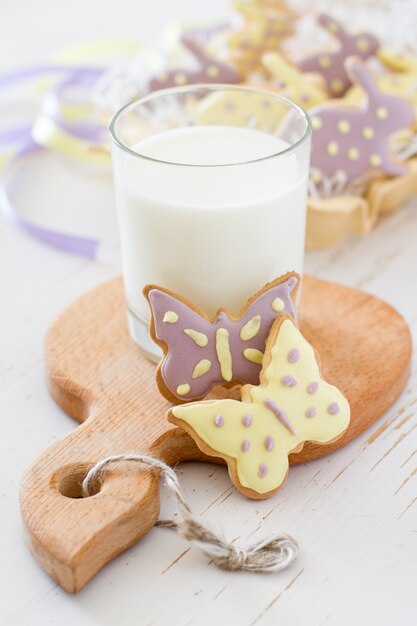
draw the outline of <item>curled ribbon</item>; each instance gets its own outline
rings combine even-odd
[[[110,157],[109,152],[102,147],[107,139],[107,128],[94,119],[93,108],[87,96],[96,82],[108,68],[97,65],[83,65],[84,59],[119,52],[137,52],[139,46],[135,43],[123,41],[104,41],[81,46],[62,54],[59,63],[44,65],[18,70],[0,75],[0,89],[8,88],[25,81],[39,80],[42,94],[41,111],[33,123],[20,125],[0,132],[0,169],[3,169],[3,183],[0,189],[3,210],[8,220],[33,237],[44,243],[64,251],[83,256],[92,259],[97,259],[100,243],[98,239],[62,232],[35,224],[31,219],[21,213],[13,202],[11,190],[18,174],[20,166],[46,150],[50,150],[79,161],[108,166]],[[74,92],[79,95],[76,101],[71,97]]]
[[[11,187],[14,171],[14,167],[19,162],[37,153],[44,151],[44,148],[29,139],[25,144],[14,156],[7,166],[5,174],[5,182],[2,189],[2,204],[6,217],[23,231],[44,243],[64,251],[83,256],[92,259],[96,259],[100,242],[96,239],[61,232],[48,228],[43,227],[36,224],[18,212],[14,205],[9,192],[9,186]]]

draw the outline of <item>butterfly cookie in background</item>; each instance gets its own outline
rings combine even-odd
[[[181,39],[181,43],[192,56],[197,66],[196,68],[180,67],[163,71],[149,80],[148,91],[151,92],[162,89],[199,83],[219,83],[234,84],[240,82],[240,77],[237,71],[228,64],[209,55],[205,50],[204,46],[191,37],[184,35]]]
[[[417,78],[417,57],[410,54],[399,54],[389,48],[380,48],[378,52],[378,58],[389,68],[394,71],[414,78],[414,82]]]
[[[247,90],[216,92],[209,94],[198,103],[195,110],[195,119],[198,124],[207,125],[215,125],[222,124],[230,126],[247,127],[269,133],[276,133],[278,123],[284,119],[289,109],[278,99],[272,100],[261,90],[257,91]]]
[[[270,76],[270,79],[279,81],[281,85],[280,92],[305,108],[309,108],[323,102],[328,99],[327,92],[317,82],[314,75],[301,72],[298,68],[291,63],[281,54],[277,52],[270,52],[262,56],[262,64]]]
[[[187,402],[205,397],[215,384],[230,387],[237,383],[258,383],[267,336],[276,317],[287,313],[295,320],[295,305],[300,279],[298,274],[290,272],[268,284],[251,298],[235,319],[225,309],[219,309],[212,321],[204,312],[185,299],[165,289],[152,285],[145,286],[144,294],[149,303],[151,312],[150,335],[161,348],[164,355],[157,368],[156,377],[158,387],[162,395],[172,402]]]
[[[248,497],[256,499],[267,498],[276,492],[286,479],[289,465],[288,454],[301,451],[306,441],[328,444],[339,438],[349,426],[350,410],[348,402],[337,388],[323,380],[313,347],[308,343],[289,316],[283,315],[274,322],[267,340],[258,386],[246,385],[241,388],[241,401],[229,399],[205,401],[178,406],[169,410],[167,416],[168,420],[181,427],[189,433],[203,453],[224,459],[227,463],[231,479],[236,488]]]
[[[340,179],[346,188],[362,179],[379,173],[394,176],[405,174],[408,169],[394,157],[390,148],[390,139],[393,134],[412,125],[415,117],[413,107],[402,98],[381,93],[371,73],[363,63],[353,57],[346,61],[346,69],[353,83],[360,86],[365,95],[365,102],[360,106],[355,107],[344,100],[332,100],[310,110],[313,129],[311,161],[312,178],[318,187],[322,181]]]
[[[379,47],[379,42],[374,36],[368,33],[363,33],[352,35],[345,30],[341,24],[328,15],[320,14],[318,17],[318,23],[330,33],[338,41],[338,49],[335,51],[324,51],[305,58],[298,62],[298,66],[302,72],[313,72],[320,73],[324,78],[329,94],[333,97],[342,97],[352,83],[349,73],[346,71],[345,60],[352,56],[355,56],[364,60],[375,54]]]
[[[229,60],[238,70],[241,75],[245,78],[256,72],[263,72],[261,59],[264,53],[278,50],[283,40],[294,32],[294,24],[297,16],[287,9],[283,9],[283,3],[269,2],[270,6],[267,10],[259,0],[239,1],[233,3],[234,8],[240,16],[242,22],[228,34],[226,44]]]

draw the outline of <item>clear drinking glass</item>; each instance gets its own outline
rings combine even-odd
[[[308,116],[297,104],[275,93],[241,86],[213,85],[196,85],[155,92],[122,108],[114,117],[110,126],[116,199],[120,229],[124,280],[131,337],[153,361],[160,359],[160,351],[148,335],[149,309],[141,290],[147,284],[162,286],[187,298],[212,318],[219,307],[224,307],[235,316],[250,297],[267,282],[290,270],[302,272],[304,247],[311,128]]]

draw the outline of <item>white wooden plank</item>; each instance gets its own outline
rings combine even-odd
[[[223,572],[209,565],[206,558],[171,531],[156,528],[139,543],[102,570],[76,598],[68,595],[44,574],[25,547],[19,515],[17,489],[22,472],[32,458],[75,425],[51,402],[43,382],[42,340],[48,325],[57,313],[82,292],[115,274],[114,270],[48,249],[0,221],[0,279],[2,299],[0,370],[0,399],[3,409],[0,424],[0,529],[3,540],[0,563],[0,625],[31,626],[58,623],[62,626],[124,625],[211,624],[284,624],[288,626],[346,626],[356,622],[388,626],[414,623],[417,601],[412,587],[417,563],[416,493],[417,475],[417,379],[414,373],[403,396],[379,423],[337,454],[292,469],[285,487],[267,502],[250,502],[231,489],[225,468],[192,464],[181,466],[181,480],[192,508],[213,524],[221,524],[227,537],[254,540],[281,529],[300,539],[301,555],[289,570],[273,576]],[[4,14],[1,64],[33,62],[36,52],[39,61],[77,36],[78,40],[109,34],[126,36],[155,35],[160,26],[161,16],[201,14],[201,6],[190,0],[146,3],[146,20],[143,0],[134,5],[124,0],[117,3],[117,24],[114,19],[115,6],[112,2],[74,0],[66,9],[50,0],[25,4],[25,22],[18,2]],[[334,249],[307,253],[306,270],[321,277],[366,289],[396,306],[405,315],[417,340],[417,203],[414,199],[401,212],[386,218],[368,238],[351,238]],[[173,500],[162,490],[163,515],[173,511]],[[205,10],[208,15],[222,10],[224,3],[216,0]],[[84,13],[85,19],[80,22],[76,13]]]

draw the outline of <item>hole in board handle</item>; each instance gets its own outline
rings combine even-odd
[[[82,492],[82,483],[88,472],[94,464],[80,463],[73,463],[59,469],[54,475],[53,480],[59,493],[65,497],[73,499],[84,499],[85,497]],[[90,484],[90,497],[99,493],[102,485],[100,480],[96,480]]]

